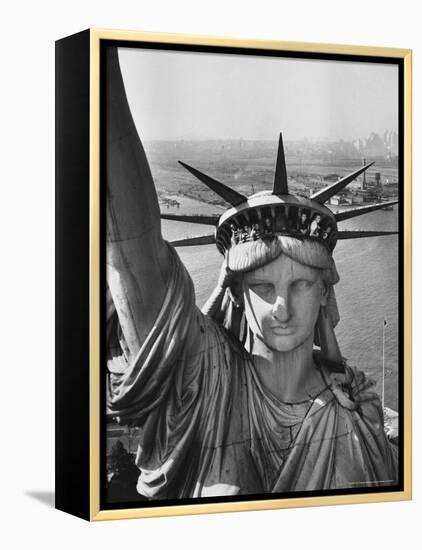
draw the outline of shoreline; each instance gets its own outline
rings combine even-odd
[[[221,215],[231,206],[227,205],[226,207],[207,201],[193,198],[187,195],[179,194],[164,193],[158,197],[160,209],[163,213],[182,214],[204,214],[208,215],[212,214]],[[365,202],[366,203],[354,204],[352,205],[348,204],[332,205],[328,204],[324,205],[331,210],[334,214],[352,209],[371,205],[377,203]],[[392,198],[389,200],[397,200]]]

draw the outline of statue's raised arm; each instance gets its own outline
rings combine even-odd
[[[136,355],[150,330],[162,303],[167,283],[170,260],[168,247],[162,239],[159,208],[157,197],[150,169],[130,111],[125,91],[116,48],[110,48],[107,52],[106,75],[106,94],[105,99],[107,135],[106,158],[107,206],[107,279],[127,346],[132,357]]]

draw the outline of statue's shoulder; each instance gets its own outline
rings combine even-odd
[[[379,400],[378,396],[372,389],[377,383],[364,372],[356,367],[348,364],[344,361],[340,363],[334,362],[326,359],[317,354],[315,357],[315,361],[321,370],[337,400],[343,407],[353,410],[359,407],[360,403],[364,401],[371,401],[376,402]]]
[[[228,329],[212,317],[204,314],[198,310],[198,313],[201,318],[201,324],[202,328],[201,331],[206,337],[208,345],[217,346],[225,350],[225,353],[233,354],[239,359],[248,360],[252,357],[246,349],[243,343]]]
[[[346,382],[352,391],[352,395],[358,395],[372,390],[376,384],[375,380],[357,367],[345,364],[345,370]]]

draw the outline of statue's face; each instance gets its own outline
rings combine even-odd
[[[245,314],[249,325],[255,336],[262,340],[271,349],[282,352],[291,351],[298,347],[313,335],[321,304],[325,306],[326,300],[325,286],[318,270],[305,266],[281,254],[277,259],[262,267],[244,275],[243,284]]]

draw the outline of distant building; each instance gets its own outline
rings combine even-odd
[[[357,179],[356,179],[349,184],[348,183],[348,188],[350,189],[357,190],[361,190],[363,189],[362,185],[363,183],[361,179],[359,178]]]
[[[310,183],[310,187],[308,187],[309,192],[309,196],[310,196],[315,193],[328,186],[326,181],[318,181],[312,180]]]
[[[344,201],[343,197],[340,195],[333,195],[330,200],[330,204],[335,205],[339,205],[343,203]]]
[[[363,190],[357,190],[353,195],[353,204],[369,203],[373,202],[377,202],[379,199],[379,191],[377,187],[373,186]]]
[[[341,177],[337,174],[332,173],[334,174],[329,174],[325,176],[324,177],[324,181],[327,182],[337,182],[340,178]]]
[[[363,194],[357,194],[352,196],[352,204],[361,204],[366,201]]]

